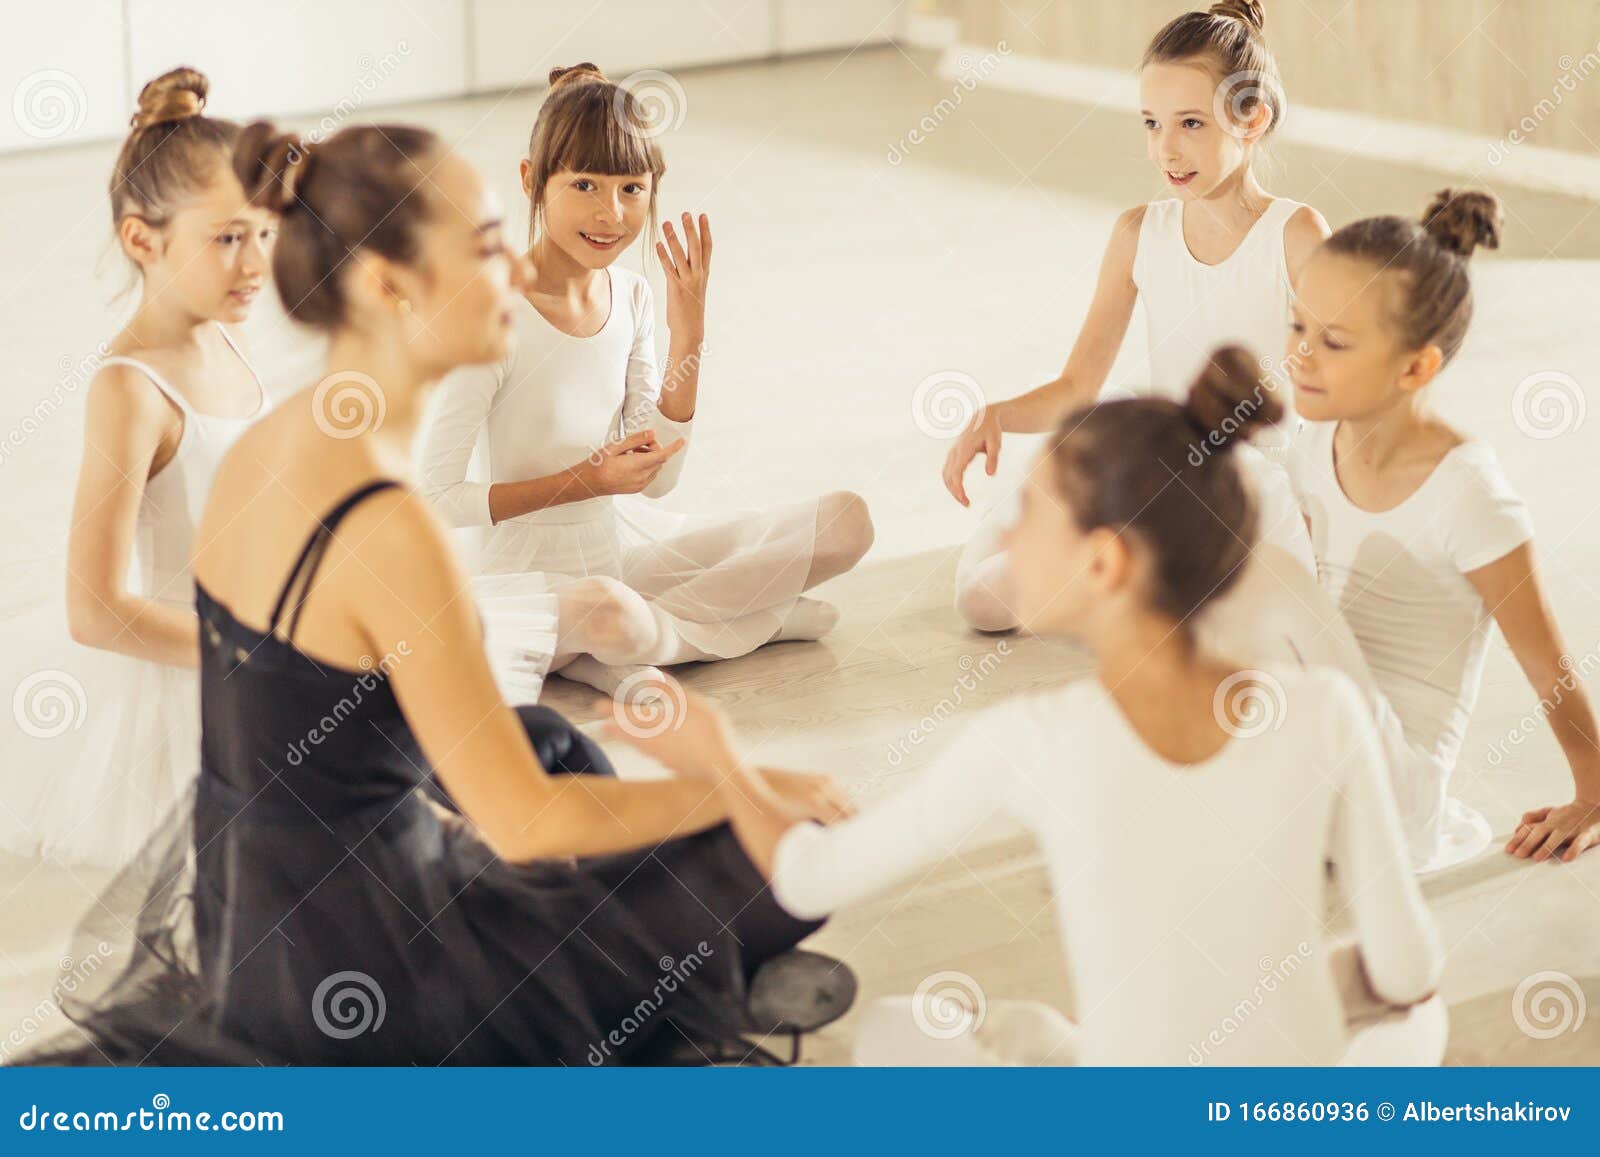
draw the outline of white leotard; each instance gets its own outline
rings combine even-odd
[[[843,823],[793,827],[777,846],[772,881],[775,897],[796,915],[817,916],[912,878],[998,814],[1026,828],[1041,846],[1051,878],[1061,943],[1074,985],[1078,1064],[1187,1064],[1231,1064],[1332,1063],[1344,1052],[1344,1013],[1330,973],[1323,929],[1325,862],[1333,860],[1373,986],[1384,998],[1404,1003],[1428,994],[1442,965],[1441,948],[1414,881],[1367,710],[1349,681],[1333,671],[1267,670],[1257,717],[1209,761],[1177,766],[1152,753],[1096,679],[1010,699],[977,715],[903,793]]]

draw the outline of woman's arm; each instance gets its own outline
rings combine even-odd
[[[1545,860],[1566,848],[1562,858],[1570,862],[1600,840],[1600,731],[1586,691],[1563,642],[1537,573],[1531,543],[1525,543],[1496,561],[1466,574],[1493,615],[1533,689],[1540,695],[1540,712],[1546,716],[1569,765],[1574,782],[1573,799],[1568,803],[1526,812],[1505,850],[1519,857]]]
[[[440,781],[498,855],[510,861],[601,854],[639,848],[704,829],[726,818],[726,810],[709,785],[678,780],[631,782],[591,776],[548,776],[539,764],[519,720],[502,699],[484,654],[479,626],[467,586],[437,520],[416,496],[397,491],[374,496],[350,514],[350,531],[333,539],[318,578],[319,598],[335,598],[362,630],[373,655],[398,656],[384,665],[406,719]]]
[[[1104,384],[1124,340],[1138,296],[1133,278],[1134,262],[1145,209],[1144,205],[1124,212],[1116,221],[1102,260],[1092,303],[1064,368],[1057,378],[1014,398],[983,407],[948,453],[943,474],[947,489],[964,505],[970,505],[962,477],[975,456],[984,453],[988,475],[996,473],[1003,433],[1036,433],[1050,431],[1063,414],[1093,401]]]
[[[88,391],[83,460],[80,468],[68,542],[67,609],[71,636],[82,644],[172,666],[196,667],[199,659],[198,622],[188,589],[152,593],[185,602],[179,607],[129,592],[126,579],[143,491],[163,442],[171,443],[181,417],[161,392],[132,367],[116,365],[100,369]]]
[[[797,822],[757,769],[737,756],[726,720],[712,702],[669,681],[667,693],[680,710],[673,728],[611,725],[609,731],[681,775],[718,787],[746,855],[772,882],[774,897],[799,918],[814,918],[880,892],[949,854],[1003,805],[1006,766],[989,737],[997,725],[982,716],[967,727],[926,771],[895,796],[860,814],[825,827]]]
[[[1322,750],[1328,772],[1339,784],[1333,828],[1331,853],[1344,901],[1350,906],[1365,976],[1375,997],[1402,1008],[1428,999],[1436,988],[1445,957],[1439,938],[1416,883],[1380,743],[1356,686],[1343,676],[1329,670],[1321,675],[1329,690],[1322,698],[1329,708]]]

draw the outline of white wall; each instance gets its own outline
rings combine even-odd
[[[879,43],[901,35],[909,0],[409,0],[280,0],[276,6],[240,0],[34,0],[0,35],[0,97],[11,95],[10,114],[0,113],[0,152],[114,137],[124,132],[141,84],[181,62],[199,68],[214,80],[209,110],[236,119],[341,111],[341,119],[368,107],[543,84],[549,68],[588,59],[616,75],[646,68],[669,69]]]

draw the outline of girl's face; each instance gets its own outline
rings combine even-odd
[[[581,267],[598,270],[608,266],[637,238],[648,222],[653,180],[652,174],[625,176],[581,173],[560,169],[545,184],[542,225],[545,236]]]
[[[1054,460],[1047,449],[1034,463],[1020,492],[1014,520],[1005,533],[1003,543],[1007,553],[1012,607],[1023,627],[1038,634],[1081,634],[1087,609],[1094,604],[1099,579],[1095,556],[1103,532],[1082,532],[1056,486]]]
[[[126,253],[142,268],[146,301],[160,299],[196,319],[238,323],[248,317],[252,304],[270,276],[272,247],[277,233],[276,215],[251,205],[230,167],[219,163],[202,191],[175,208],[167,225],[155,229],[136,219],[125,220],[120,231]]]
[[[1293,382],[1296,411],[1308,421],[1356,420],[1382,412],[1425,383],[1431,372],[1418,380],[1418,364],[1427,360],[1424,354],[1403,349],[1387,317],[1393,287],[1390,278],[1364,260],[1320,249],[1303,266],[1297,282],[1285,366]]]
[[[429,218],[419,231],[419,260],[407,266],[389,266],[390,289],[408,301],[403,332],[409,348],[421,363],[440,374],[460,366],[495,362],[507,356],[514,315],[512,307],[523,284],[523,262],[507,247],[500,205],[472,165],[451,152],[439,160],[430,177]]]
[[[1143,69],[1140,79],[1141,110],[1146,129],[1148,157],[1180,200],[1200,200],[1214,192],[1247,163],[1253,142],[1265,129],[1265,123],[1247,127],[1227,120],[1226,101],[1217,101],[1218,81],[1202,62],[1155,62]],[[1262,110],[1259,120],[1270,119],[1263,106],[1256,106]]]

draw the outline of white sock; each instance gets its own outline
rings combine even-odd
[[[811,641],[821,638],[835,627],[840,617],[838,609],[830,603],[821,600],[800,596],[785,617],[780,628],[770,641]]]
[[[641,665],[620,665],[606,664],[587,654],[580,654],[556,672],[568,679],[587,685],[612,697],[626,681],[632,687],[663,676],[658,668]]]

